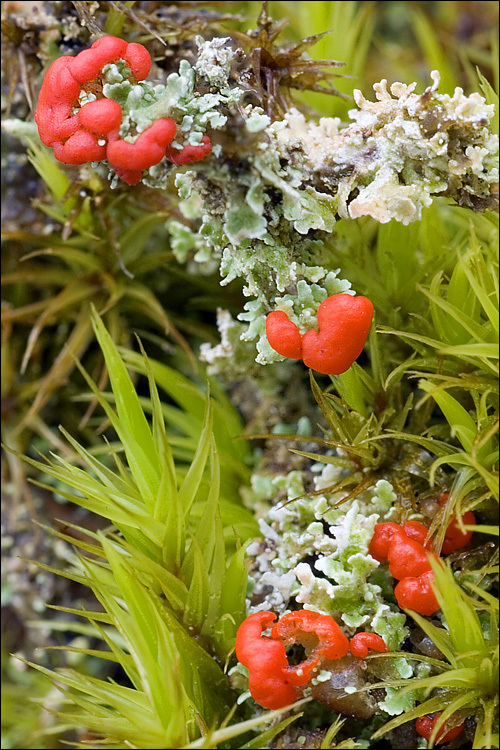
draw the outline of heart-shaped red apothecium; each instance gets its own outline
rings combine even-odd
[[[306,366],[322,374],[340,374],[348,370],[362,352],[372,321],[374,309],[370,300],[361,296],[354,297],[347,294],[338,294],[325,299],[318,308],[317,317],[319,331],[310,330],[301,337],[298,328],[283,311],[276,311],[269,314],[266,319],[266,332],[269,343],[273,349],[283,356],[295,359],[302,358]]]

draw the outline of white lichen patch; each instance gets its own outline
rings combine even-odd
[[[301,151],[304,169],[324,175],[321,191],[336,196],[338,215],[353,218],[368,215],[382,223],[395,219],[405,224],[420,218],[422,207],[429,205],[434,194],[451,195],[460,201],[467,192],[479,199],[489,200],[491,186],[499,181],[496,160],[499,139],[487,130],[495,108],[476,92],[467,97],[459,87],[452,97],[438,93],[439,73],[432,71],[433,84],[420,95],[415,93],[416,84],[395,83],[388,89],[386,79],[374,85],[376,102],[367,101],[358,90],[353,93],[358,109],[349,112],[354,123],[341,131],[338,118],[322,118],[318,124],[306,120],[302,113],[291,111],[285,117],[286,128],[270,126],[266,132],[282,158],[296,151]]]

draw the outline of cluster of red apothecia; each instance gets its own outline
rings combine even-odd
[[[122,111],[118,102],[104,97],[100,78],[104,66],[122,60],[131,71],[131,81],[136,82],[146,79],[151,67],[151,56],[142,44],[128,43],[116,37],[107,36],[99,39],[88,50],[84,50],[74,57],[64,56],[56,60],[49,68],[43,82],[35,112],[35,118],[42,142],[53,148],[56,159],[67,164],[80,165],[90,161],[101,161],[106,159],[120,178],[130,185],[136,185],[142,177],[142,171],[156,165],[165,157],[176,165],[183,165],[193,161],[199,161],[211,151],[210,139],[205,135],[200,146],[187,145],[180,151],[170,147],[176,135],[176,122],[170,117],[158,119],[131,143],[120,138],[119,131],[122,120]],[[71,114],[78,105],[82,88],[88,92],[100,97],[83,105],[76,113]]]
[[[327,298],[318,306],[317,317],[319,331],[311,330],[302,335],[294,322],[290,320],[285,312],[279,310],[269,313],[266,318],[266,333],[270,346],[282,356],[293,359],[302,359],[305,365],[322,374],[341,374],[349,369],[362,352],[371,324],[374,312],[373,304],[368,298],[361,296],[352,296],[348,294],[338,294]]]
[[[388,561],[390,574],[399,581],[394,591],[399,606],[429,616],[438,611],[440,607],[432,587],[434,576],[430,562],[430,557],[437,562],[440,558],[436,555],[428,552],[428,528],[423,524],[416,521],[408,521],[401,526],[394,523],[382,523],[376,525],[369,549],[371,556],[379,562]],[[446,529],[442,552],[448,554],[465,546],[471,539],[473,531],[462,531],[455,516]],[[470,526],[475,524],[475,515],[469,511],[462,518],[463,523]],[[439,498],[439,503],[442,507],[450,496],[446,493]]]
[[[353,656],[362,658],[368,655],[370,649],[381,653],[389,651],[382,638],[375,633],[359,632],[350,641],[332,617],[307,610],[286,613],[276,624],[277,615],[269,611],[257,612],[246,618],[238,630],[235,647],[238,660],[249,670],[249,690],[255,701],[265,708],[276,710],[285,707],[300,698],[300,688],[307,684],[324,661],[342,658],[350,652]],[[310,651],[308,658],[296,665],[289,664],[285,647],[297,643],[303,643]],[[440,714],[424,716],[417,719],[415,726],[419,734],[429,739]],[[463,723],[448,730],[443,728],[435,741],[439,744],[450,741],[459,735],[464,727]],[[270,628],[270,635],[262,634]]]
[[[255,701],[267,709],[278,709],[293,703],[301,694],[297,689],[306,685],[324,661],[342,658],[348,654],[362,658],[372,649],[379,652],[389,652],[381,637],[373,633],[357,633],[350,641],[332,617],[307,610],[286,613],[275,625],[276,615],[269,611],[255,613],[246,618],[238,630],[236,641],[236,653],[238,660],[249,669],[249,690]],[[436,555],[428,552],[428,529],[423,523],[409,521],[401,526],[394,523],[377,523],[368,552],[379,562],[388,561],[391,574],[399,581],[395,589],[395,594],[400,607],[411,609],[421,614],[431,615],[439,610],[439,604],[432,588],[433,572],[428,558],[441,559]],[[472,531],[462,531],[455,516],[447,527],[442,552],[448,554],[463,547],[471,540]],[[285,647],[292,645],[298,641],[310,652],[305,660],[295,666],[289,664]],[[416,719],[416,731],[429,740],[440,715],[423,716]],[[449,729],[445,726],[441,729],[435,741],[439,744],[450,741],[459,735],[464,727],[462,723]],[[469,511],[463,515],[463,524],[475,525],[475,515]],[[438,501],[442,507],[450,495],[444,493]],[[270,635],[264,635],[264,631],[270,628]]]
[[[276,624],[271,625],[277,618],[275,614],[269,611],[253,613],[243,622],[238,631],[236,639],[236,653],[238,660],[249,669],[249,688],[252,696],[258,703],[266,708],[275,709],[283,707],[297,700],[298,695],[296,689],[305,685],[309,682],[323,660],[339,659],[350,653],[356,656],[366,656],[369,649],[387,653],[388,649],[381,637],[373,633],[359,633],[349,640],[332,617],[307,610],[286,613]],[[312,635],[316,641],[307,659],[297,665],[289,665],[285,647],[297,643],[308,643]],[[264,636],[263,632],[272,626],[270,636]]]

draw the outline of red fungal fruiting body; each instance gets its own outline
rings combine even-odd
[[[106,154],[111,166],[127,170],[141,171],[157,164],[164,158],[166,146],[175,138],[176,128],[175,121],[171,118],[163,118],[156,121],[139,135],[133,144],[118,138],[118,131],[109,132]]]
[[[374,528],[374,533],[369,546],[369,553],[373,558],[379,562],[384,562],[387,558],[389,547],[392,542],[395,535],[400,536],[403,534],[402,528],[398,524],[390,522],[376,524]]]
[[[295,702],[298,698],[294,687],[290,684],[278,673],[271,669],[261,669],[263,670],[251,672],[249,678],[249,689],[252,696],[257,703],[267,709],[276,710],[282,708]]]
[[[285,645],[291,645],[304,640],[304,634],[310,633],[315,635],[318,643],[313,647],[311,655],[304,661],[295,666],[287,666],[286,673],[288,680],[294,685],[301,686],[307,683],[311,677],[312,670],[317,667],[321,659],[337,659],[346,655],[349,651],[349,641],[345,635],[332,617],[307,610],[302,610],[285,614],[278,623],[273,626],[271,633],[272,637],[283,641]],[[306,634],[305,641],[307,644],[309,640]]]
[[[340,294],[325,299],[318,308],[317,317],[319,331],[309,330],[302,337],[297,327],[282,310],[269,313],[266,319],[266,333],[270,346],[281,355],[293,359],[302,359],[308,367],[323,374],[340,374],[348,370],[362,352],[374,313],[372,302],[365,297]]]
[[[418,576],[432,569],[429,560],[429,555],[421,544],[403,535],[394,537],[390,545],[387,558],[389,563],[389,570],[394,578],[400,580],[409,576]]]
[[[239,661],[249,669],[249,687],[252,697],[265,708],[274,709],[284,707],[295,701],[300,694],[295,689],[304,686],[311,678],[313,670],[317,669],[322,660],[331,660],[343,657],[349,652],[349,641],[332,617],[305,610],[285,614],[279,622],[272,626],[271,637],[261,635],[277,618],[272,612],[259,612],[247,617],[238,630],[236,638],[236,654]],[[292,645],[297,642],[303,644],[307,650],[311,650],[310,656],[298,665],[289,666],[285,646]]]
[[[467,545],[472,537],[473,531],[463,531],[460,529],[456,515],[454,515],[445,532],[445,538],[442,547],[442,554],[448,554]],[[469,511],[462,516],[462,522],[467,525],[475,525],[476,521],[474,514]],[[449,498],[449,493],[444,493],[439,499],[439,505],[444,506]]]
[[[438,611],[440,607],[431,585],[434,575],[429,561],[431,557],[437,561],[438,557],[427,552],[421,542],[416,540],[425,541],[428,531],[426,527],[418,522],[411,521],[405,523],[403,527],[389,522],[375,525],[374,533],[369,548],[370,555],[382,563],[386,558],[389,563],[389,571],[399,582],[396,586],[394,591],[399,607],[411,609],[423,615],[431,615]]]
[[[101,99],[84,104],[78,112],[78,118],[81,126],[85,129],[99,136],[103,136],[120,127],[122,116],[122,111],[120,105],[115,101],[108,99]]]
[[[440,606],[431,585],[434,578],[434,572],[430,570],[418,576],[402,578],[396,586],[394,591],[399,607],[405,609],[410,609],[423,615],[430,616],[439,610]]]
[[[105,146],[99,146],[95,135],[83,130],[79,130],[71,136],[63,143],[57,142],[53,143],[54,154],[57,160],[63,163],[74,165],[80,165],[90,161],[99,161],[105,158]]]
[[[414,610],[420,614],[428,616],[438,611],[440,607],[432,586],[434,578],[430,559],[441,560],[438,556],[426,551],[431,542],[427,540],[428,530],[425,525],[415,521],[408,521],[402,526],[388,522],[375,525],[373,536],[369,546],[369,554],[378,561],[382,562],[387,559],[389,563],[389,570],[393,577],[399,580],[394,592],[400,607]],[[446,554],[467,544],[473,532],[462,532],[455,517],[447,528],[442,550]],[[474,513],[468,512],[463,515],[463,521],[469,525],[475,524]],[[439,501],[441,505],[446,503],[448,495],[443,495]]]
[[[463,531],[459,528],[458,521],[454,518],[447,528],[445,539],[442,546],[442,550],[443,554],[449,554],[454,551],[462,548],[468,544],[472,537],[473,533],[472,531]],[[474,515],[470,510],[463,515],[462,520],[463,523],[469,525],[475,525],[476,520]]]
[[[141,80],[148,76],[151,64],[150,55],[143,46],[135,43],[128,44],[122,39],[107,36],[98,40],[87,50],[82,51],[75,57],[65,56],[57,59],[49,68],[43,82],[35,112],[35,117],[42,142],[52,147],[54,143],[61,143],[82,128],[98,134],[104,134],[119,126],[122,117],[117,121],[117,102],[112,102],[110,110],[109,105],[102,105],[98,101],[90,103],[99,114],[100,123],[97,130],[89,127],[90,119],[84,114],[84,123],[80,119],[80,113],[71,116],[72,109],[77,106],[82,84],[89,83],[98,77],[106,64],[123,59],[129,65],[136,80]],[[102,130],[103,112],[110,114],[113,109],[112,122]]]
[[[408,538],[418,542],[426,548],[430,546],[430,540],[426,542],[428,534],[428,528],[423,524],[419,522],[415,521],[408,521],[403,524],[402,530]]]
[[[327,298],[320,304],[317,314],[319,332],[312,330],[305,333],[302,338],[302,357],[305,364],[312,369],[323,374],[340,374],[348,370],[362,352],[372,321],[374,309],[370,300],[361,296],[354,297],[346,294],[339,294]]]
[[[75,58],[64,56],[54,61],[46,73],[38,99],[38,103],[34,114],[34,118],[37,124],[40,138],[44,144],[50,146],[55,142],[68,138],[78,130],[80,126],[77,114],[71,117],[72,106],[78,101],[81,88],[79,84],[72,75],[69,69],[69,65]]]
[[[114,171],[118,177],[129,185],[136,185],[141,181],[143,174],[143,170],[132,170],[122,169],[118,167],[113,166]]]
[[[247,617],[239,627],[236,637],[235,647],[238,660],[250,670],[263,662],[262,653],[267,658],[271,652],[273,655],[270,660],[282,666],[288,666],[284,646],[278,642],[269,642],[272,640],[267,636],[262,636],[263,631],[269,628],[277,618],[275,614],[268,611],[254,613]],[[261,650],[261,645],[265,645],[265,650]]]
[[[415,727],[417,732],[427,740],[429,740],[435,725],[442,714],[438,713],[432,718],[429,716],[423,716],[416,719]],[[449,742],[459,736],[463,730],[465,724],[461,723],[461,724],[447,731],[444,727],[438,735],[437,739],[435,740],[437,744],[441,744]]]
[[[302,339],[297,325],[290,320],[284,311],[275,311],[268,314],[266,318],[266,333],[270,346],[278,353],[282,356],[293,359],[301,359],[302,355]]]
[[[288,667],[288,662],[284,646],[280,641],[261,634],[276,620],[276,615],[271,612],[258,612],[246,618],[238,630],[236,638],[236,655],[238,659],[249,671],[249,689],[252,696],[257,703],[266,708],[274,710],[293,703],[297,697],[295,690],[287,680],[285,674]]]
[[[71,72],[74,77],[80,84],[87,83],[97,78],[105,65],[123,58],[126,52],[127,44],[124,40],[115,37],[107,36],[99,39],[91,45],[90,49],[85,50],[79,53],[76,57],[72,58]]]
[[[45,144],[52,147],[58,160],[68,164],[79,165],[91,161],[99,161],[107,158],[120,178],[132,185],[140,181],[143,170],[157,164],[165,157],[167,148],[169,157],[177,165],[200,160],[211,151],[210,139],[205,135],[200,146],[187,146],[179,152],[171,153],[170,144],[175,137],[176,129],[175,121],[171,117],[157,120],[137,137],[133,144],[119,138],[119,129],[122,119],[122,110],[117,102],[103,98],[84,104],[76,114],[71,114],[78,104],[82,86],[98,79],[105,65],[122,60],[130,69],[134,81],[146,79],[151,67],[151,58],[146,48],[139,44],[126,42],[119,38],[107,36],[96,41],[91,48],[80,53],[75,57],[61,57],[52,64],[47,72],[41,89],[35,114],[41,140]]]
[[[137,81],[144,80],[149,73],[151,66],[151,57],[144,46],[136,43],[128,43],[116,37],[107,36],[99,39],[92,44],[91,48],[79,53],[76,57],[72,58],[71,73],[79,83],[88,83],[99,76],[104,66],[122,59],[126,62]]]
[[[173,163],[179,166],[182,166],[192,162],[200,161],[211,152],[211,145],[210,138],[205,135],[202,139],[202,144],[197,146],[189,145],[184,146],[181,151],[176,150],[171,147],[166,148],[165,153],[166,158]]]
[[[390,652],[384,641],[381,637],[374,633],[369,633],[361,632],[354,635],[350,642],[350,650],[351,654],[357,657],[363,657],[367,656],[370,649],[374,650],[381,653]]]

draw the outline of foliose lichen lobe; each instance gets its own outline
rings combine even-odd
[[[350,110],[351,124],[343,128],[338,118],[321,118],[318,122],[308,119],[298,110],[290,109],[281,120],[271,121],[261,108],[245,102],[246,93],[223,98],[226,120],[216,157],[177,177],[176,183],[183,196],[196,195],[199,199],[199,214],[189,222],[192,256],[205,263],[209,257],[219,264],[222,285],[243,278],[243,293],[251,298],[238,318],[243,324],[240,337],[243,342],[255,341],[257,363],[266,364],[283,359],[269,347],[265,334],[265,317],[271,310],[284,310],[302,333],[317,327],[315,312],[326,295],[351,292],[349,282],[342,280],[325,250],[339,218],[370,216],[382,224],[393,219],[405,224],[418,220],[435,195],[446,196],[478,210],[495,206],[494,186],[498,181],[498,138],[489,131],[494,109],[477,93],[467,96],[457,87],[453,96],[438,93],[439,73],[432,71],[432,84],[421,94],[415,93],[416,84],[393,83],[389,88],[385,79],[374,86],[377,101],[368,101],[358,90],[353,94],[358,108]],[[231,88],[229,57],[218,62],[224,48],[217,39],[202,46],[207,63],[197,63],[197,70],[226,91]],[[216,373],[218,355],[204,346],[202,356]],[[189,241],[183,244],[185,254],[189,252]],[[223,355],[227,365],[227,347]]]

